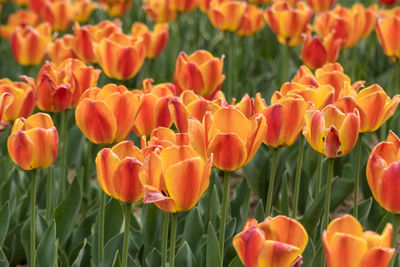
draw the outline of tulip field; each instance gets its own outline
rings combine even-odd
[[[400,93],[400,4],[395,0],[147,0],[0,0],[0,266],[59,267],[241,267],[400,267],[400,262]]]

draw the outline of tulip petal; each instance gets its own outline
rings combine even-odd
[[[52,127],[54,128],[46,129],[40,128],[36,128],[26,131],[26,133],[34,144],[33,152],[33,156],[31,160],[31,167],[35,169],[40,168],[46,168],[52,165],[55,161],[57,156],[58,148],[58,134],[56,128]]]
[[[378,184],[378,194],[379,198],[377,200],[384,208],[390,212],[398,213],[400,210],[400,204],[398,200],[398,197],[400,193],[400,161],[396,161],[384,169],[380,182]]]
[[[141,199],[143,195],[143,187],[139,179],[138,174],[140,169],[143,165],[137,159],[128,157],[121,161],[119,165],[114,174],[113,179],[114,190],[118,200],[126,202],[135,202]]]
[[[100,151],[97,156],[95,162],[96,162],[97,176],[98,181],[100,186],[106,194],[114,198],[118,198],[115,192],[113,181],[114,174],[118,167],[120,161],[116,155],[109,148],[105,148]]]
[[[201,123],[197,119],[193,118],[189,118],[188,121],[188,130],[189,140],[191,145],[195,151],[201,155],[204,159],[207,158],[207,152],[205,136],[205,131]]]
[[[236,235],[233,240],[233,245],[239,257],[243,264],[247,267],[258,267],[258,257],[261,250],[264,246],[264,240],[265,242],[264,234],[258,227],[252,226],[246,230]]]
[[[27,170],[32,170],[31,162],[33,157],[34,151],[34,143],[25,132],[21,131],[16,131],[9,136],[7,143],[7,145],[10,156],[14,162],[18,164],[22,169]]]
[[[389,266],[390,261],[395,252],[395,249],[389,248],[375,248],[373,249],[368,251],[364,256],[359,266],[366,267],[370,267],[383,266],[381,267]]]
[[[296,247],[284,243],[268,240],[266,240],[262,249],[259,255],[258,262],[258,267],[289,267],[296,259],[300,254],[300,250]]]
[[[167,212],[174,213],[176,212],[174,200],[171,198],[165,195],[165,193],[159,191],[153,187],[152,186],[144,185],[144,195],[143,202],[146,204],[152,203],[156,204],[159,208]]]

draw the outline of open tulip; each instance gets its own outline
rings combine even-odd
[[[154,26],[154,30],[152,33],[145,24],[139,22],[135,22],[131,28],[131,33],[133,37],[138,38],[143,38],[144,42],[147,52],[146,53],[146,58],[154,58],[158,56],[162,52],[166,45],[169,38],[168,24],[164,23],[159,23]]]
[[[146,13],[154,22],[159,23],[167,22],[172,21],[176,18],[177,14],[176,10],[172,10],[170,6],[170,1],[172,0],[143,0],[143,8]]]
[[[260,266],[277,267],[283,267],[298,266],[302,261],[302,254],[306,247],[308,242],[308,234],[302,225],[294,219],[280,215],[272,218],[268,217],[262,222],[257,224],[256,219],[249,219],[246,224],[243,231],[236,235],[233,239],[233,245],[242,263],[247,267],[256,267]]]
[[[316,13],[329,10],[334,4],[335,2],[335,0],[307,0],[307,4],[312,8],[312,10]]]
[[[325,249],[325,255],[328,267],[387,267],[395,251],[395,249],[390,248],[392,237],[392,233],[393,229],[391,224],[387,224],[381,235],[369,231],[363,232],[361,224],[352,216],[347,214],[339,218],[333,220],[329,225],[326,231],[323,232],[322,238]]]
[[[253,157],[261,144],[266,131],[266,124],[265,117],[261,114],[256,115],[249,119],[235,107],[226,107],[218,110],[212,114],[208,111],[204,117],[203,123],[194,118],[189,118],[188,131],[190,142],[194,149],[204,158],[208,158],[214,153],[214,159],[213,163],[216,168],[226,171],[234,171],[246,165]]]
[[[313,149],[326,156],[329,158],[334,158],[343,156],[349,153],[356,143],[360,128],[360,119],[358,110],[355,110],[354,113],[349,113],[345,114],[333,105],[327,105],[322,111],[314,110],[307,111],[305,115],[305,120],[306,124],[303,130],[303,134]]]
[[[7,144],[8,149],[11,159],[23,169],[25,170],[29,170],[41,168],[46,168],[52,165],[56,160],[58,149],[58,135],[57,130],[54,126],[50,116],[44,113],[37,113],[26,119],[20,118],[15,121],[8,139]]]
[[[199,95],[210,98],[219,90],[226,77],[222,74],[223,68],[223,61],[224,57],[218,58],[212,56],[208,51],[202,50],[198,50],[188,56],[185,52],[181,52],[177,60],[175,73],[174,76],[175,85],[177,86],[177,90],[179,94],[185,90],[191,90]]]
[[[85,91],[75,111],[75,117],[77,126],[90,141],[97,144],[109,145],[123,141],[127,138],[133,125],[136,114],[139,108],[139,101],[137,97],[124,86],[118,86],[114,84],[107,84],[102,89],[96,88],[91,88]]]
[[[29,10],[25,10],[21,9],[12,14],[8,17],[7,24],[5,25],[1,25],[0,28],[0,36],[8,40],[10,40],[17,26],[29,25],[33,27],[37,26],[39,23],[39,16],[35,13]]]

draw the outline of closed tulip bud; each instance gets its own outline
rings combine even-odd
[[[177,12],[176,11],[171,9],[170,5],[170,1],[173,1],[171,0],[143,0],[143,8],[146,13],[151,19],[152,20],[157,23],[162,23],[172,21],[176,18],[177,14]]]
[[[303,130],[303,134],[313,149],[329,158],[334,158],[343,156],[349,153],[356,143],[360,128],[360,120],[358,110],[355,110],[354,113],[349,113],[345,114],[333,105],[328,105],[321,111],[317,110],[307,111],[305,115],[305,120],[306,124]]]
[[[11,104],[7,108],[3,109],[3,114],[0,118],[6,121],[12,122],[21,117],[26,117],[30,116],[34,109],[35,105],[35,94],[32,87],[28,84],[23,82],[13,82],[7,78],[3,78],[5,79],[0,79],[0,95],[7,93],[13,96],[13,100]]]
[[[44,113],[37,113],[26,119],[20,118],[15,121],[8,139],[7,144],[8,149],[11,159],[23,169],[28,170],[50,167],[55,162],[58,150],[58,134],[49,115]]]
[[[119,143],[111,148],[103,148],[97,155],[96,160],[97,178],[100,186],[104,192],[113,198],[125,202],[135,202],[140,200],[143,196],[143,187],[139,179],[139,171],[143,164],[145,157],[150,153],[152,148],[146,148],[142,150],[133,145],[133,141],[124,141]]]
[[[247,4],[246,8],[244,12],[242,20],[237,30],[237,34],[241,36],[249,36],[254,34],[261,30],[265,25],[265,23],[263,17],[262,10],[256,6],[255,5]]]
[[[41,12],[43,19],[49,23],[55,31],[66,31],[69,27],[72,21],[74,15],[74,11],[72,5],[67,1],[56,1],[52,2],[46,3]]]
[[[352,216],[347,214],[339,218],[334,219],[329,225],[326,231],[323,232],[322,239],[324,244],[326,261],[328,267],[387,267],[395,251],[395,249],[390,248],[392,237],[392,224],[387,224],[381,235],[369,231],[363,232],[361,224]]]
[[[139,22],[135,22],[131,27],[131,31],[132,37],[137,38],[142,38],[147,51],[145,56],[148,58],[154,58],[158,56],[162,52],[166,45],[169,38],[168,24],[164,23],[156,24],[152,33],[145,24]]]
[[[167,83],[155,85],[151,85],[152,79],[147,79],[143,81],[142,91],[135,92],[140,100],[140,109],[137,114],[135,118],[135,122],[133,126],[133,130],[137,136],[149,136],[154,129],[160,127],[170,127],[172,123],[172,120],[168,105],[169,101],[175,94],[175,87],[173,84]]]
[[[120,17],[124,15],[131,9],[132,5],[132,0],[101,0],[102,3],[104,3],[106,8],[105,8],[109,15],[113,17]]]
[[[129,135],[139,108],[139,101],[137,97],[124,86],[118,86],[114,84],[107,84],[102,89],[96,88],[91,88],[85,91],[75,111],[75,117],[77,126],[90,141],[97,144],[108,145],[117,143],[126,139]]]
[[[60,64],[65,60],[69,58],[76,58],[75,53],[74,53],[72,48],[74,43],[74,36],[73,36],[69,34],[65,34],[60,38],[56,39],[56,40],[49,43],[48,48],[47,46],[49,56],[51,60],[55,65],[59,65]]]
[[[198,0],[171,0],[169,1],[170,9],[177,12],[189,12],[191,11],[198,6]]]
[[[12,36],[11,41],[11,48],[15,58],[18,63],[22,65],[39,65],[43,60],[45,56],[46,52],[46,48],[51,39],[51,26],[47,23],[42,23],[35,28],[26,25],[22,27],[18,26]]]
[[[399,170],[400,162],[399,154],[400,146],[400,139],[391,131],[390,131],[386,142],[382,142],[375,146],[369,157],[366,169],[366,174],[369,186],[376,201],[385,209],[390,212],[398,214],[400,213],[400,202],[398,196],[399,185],[397,181],[400,174]]]
[[[221,30],[235,32],[239,27],[243,18],[244,13],[246,9],[247,3],[244,1],[226,1],[222,2],[217,0],[210,1],[210,8],[207,14],[213,26]]]
[[[290,46],[296,46],[302,42],[302,34],[308,31],[308,24],[310,20],[312,15],[312,11],[305,3],[301,2],[297,3],[296,7],[292,7],[286,2],[276,2],[269,8],[264,12],[264,17],[267,23],[272,30],[277,36],[279,43]]]
[[[233,245],[242,263],[247,267],[257,267],[261,266],[278,267],[298,266],[302,261],[302,254],[307,246],[308,240],[308,234],[302,225],[294,219],[281,215],[272,218],[268,217],[262,222],[257,224],[256,219],[249,219],[245,225],[244,230],[236,235],[233,239]]]
[[[161,152],[157,151],[151,153],[145,160],[143,166],[139,172],[140,180],[144,186],[144,203],[153,203],[164,211],[173,213],[186,211],[192,209],[196,204],[209,186],[209,178],[211,170],[212,160],[212,156],[206,161],[201,158],[190,146],[171,146],[162,150]]]
[[[398,62],[400,59],[400,39],[396,38],[400,32],[400,16],[394,15],[391,15],[379,18],[377,22],[376,27],[378,38],[384,52],[387,56],[391,57],[393,61]]]
[[[29,10],[19,10],[9,16],[6,25],[1,25],[0,28],[0,36],[8,40],[10,40],[13,34],[17,27],[18,26],[29,25],[33,27],[37,26],[39,23],[39,16],[35,13]]]
[[[234,171],[246,165],[253,157],[261,144],[266,131],[266,122],[265,117],[261,114],[256,115],[249,119],[235,107],[226,107],[218,110],[212,114],[209,111],[204,117],[202,123],[194,118],[189,118],[188,127],[188,131],[190,142],[193,147],[202,157],[208,159],[213,153],[214,157],[213,165],[217,168],[226,171]]]
[[[99,7],[97,3],[90,0],[75,0],[73,3],[74,15],[73,20],[80,23],[86,23],[89,19],[94,9],[99,8]]]
[[[141,39],[132,38],[121,33],[115,33],[110,36],[101,40],[95,51],[97,60],[106,75],[111,78],[122,80],[126,80],[132,78],[141,68],[144,62],[146,54],[146,49],[144,41]]]
[[[307,4],[311,7],[314,12],[316,13],[329,10],[331,8],[332,8],[335,2],[335,0],[307,0]]]
[[[220,88],[226,76],[222,74],[223,68],[223,63],[224,55],[220,59],[215,57],[207,51],[203,50],[198,50],[188,56],[185,52],[181,52],[177,60],[174,76],[175,85],[177,86],[177,90],[179,94],[183,91],[188,90],[192,90],[197,94],[204,97],[211,98]]]

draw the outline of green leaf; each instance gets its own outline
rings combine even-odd
[[[265,200],[267,192],[267,180],[265,178],[269,172],[269,163],[270,153],[265,150],[261,145],[256,154],[252,160],[243,168],[244,174],[252,190],[261,198]]]
[[[251,190],[248,184],[246,179],[242,179],[240,183],[235,189],[233,196],[233,198],[230,204],[231,208],[230,207],[232,217],[236,218],[236,230],[240,230],[238,229],[243,227],[248,217],[249,204],[250,200]]]
[[[196,266],[195,263],[195,259],[189,246],[187,242],[185,240],[182,245],[179,249],[175,257],[175,266],[179,266],[192,267]]]
[[[113,259],[114,261],[116,251],[122,251],[123,243],[123,233],[120,233],[112,238],[105,246],[104,249],[104,253],[103,262],[101,266],[105,267],[112,266],[113,266]]]
[[[184,230],[183,229],[182,239],[187,242],[187,243],[190,247],[196,257],[194,258],[196,258],[200,257],[201,251],[201,244],[202,236],[204,233],[204,227],[202,219],[199,210],[195,206],[189,213],[185,219]],[[182,265],[178,265],[176,266],[180,266]]]
[[[307,245],[305,250],[302,255],[303,259],[303,266],[311,266],[311,263],[314,257],[315,253],[314,243],[312,239],[310,238]]]
[[[144,242],[145,251],[148,251],[154,247],[157,243],[160,237],[162,227],[163,217],[163,212],[157,207],[153,204],[144,205],[142,209],[141,216],[141,222],[143,226],[143,230]]]
[[[243,263],[241,261],[237,255],[229,264],[228,267],[244,267]]]
[[[81,267],[90,266],[90,249],[88,244],[87,239],[84,239],[83,245],[80,250],[77,257],[74,261],[71,267]]]
[[[377,228],[376,232],[381,234],[384,229],[387,223],[393,223],[394,221],[394,214],[390,213],[392,212],[387,212],[386,214],[381,220]]]
[[[0,247],[3,245],[5,237],[6,237],[8,230],[10,218],[10,215],[9,202],[6,202],[6,203],[0,211]]]
[[[0,267],[8,267],[10,266],[6,257],[4,253],[0,247]]]
[[[210,222],[208,226],[207,241],[207,247],[206,266],[208,267],[221,266],[221,256],[219,252],[219,245],[217,237],[214,228]]]
[[[78,179],[74,179],[72,184],[66,197],[62,202],[56,209],[54,212],[54,218],[56,221],[57,229],[56,236],[60,241],[60,245],[63,246],[73,230],[76,223],[82,198],[81,190],[79,186]]]
[[[39,266],[44,267],[51,266],[55,266],[56,258],[57,254],[56,247],[56,228],[55,221],[53,221],[44,234],[43,238],[42,238],[37,249],[37,257],[39,265]]]
[[[106,243],[113,237],[121,232],[122,222],[123,224],[124,215],[123,210],[119,201],[114,199],[111,199],[107,204],[105,208],[105,218],[108,218],[105,220],[104,235],[104,243]]]
[[[207,217],[206,215],[207,220],[205,223],[211,222],[215,222],[216,218],[221,209],[220,204],[220,200],[219,200],[217,187],[218,186],[214,185],[211,195],[209,205],[207,212]]]
[[[265,212],[264,214],[265,210],[263,204],[262,199],[259,199],[258,203],[257,204],[255,214],[255,218],[258,222],[262,222],[265,218]]]
[[[112,266],[115,267],[120,267],[121,265],[119,253],[119,250],[117,250],[115,256]]]
[[[65,249],[62,249],[58,242],[58,239],[57,242],[57,247],[58,255],[58,259],[61,263],[60,266],[65,267],[70,267],[70,265],[68,257],[64,250]]]
[[[362,225],[365,220],[366,220],[369,214],[372,204],[372,197],[369,198],[359,203],[358,209],[358,219]],[[353,214],[354,212],[353,206],[349,212],[349,214]]]
[[[284,214],[289,214],[289,201],[288,190],[288,186],[287,182],[289,174],[287,170],[285,170],[284,174],[283,174],[281,191],[280,208],[281,212]]]
[[[146,256],[145,263],[147,267],[161,266],[161,255],[156,248],[153,248],[150,253]]]

